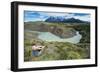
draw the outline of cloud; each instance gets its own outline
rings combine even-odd
[[[67,13],[62,13],[58,12],[60,13],[56,12],[45,12],[45,15],[52,16],[67,16],[69,14]]]
[[[74,16],[74,18],[79,19],[85,21],[90,21],[90,15],[85,15],[83,16]]]
[[[66,19],[71,18],[79,19],[85,21],[90,21],[90,14],[82,13],[70,13],[66,16],[65,17]]]
[[[69,13],[65,16],[63,16],[67,19],[70,18],[74,18],[74,14],[71,14]]]
[[[59,16],[67,19],[70,18],[74,18],[79,19],[85,21],[90,21],[90,14],[82,13],[69,13],[65,12],[67,13],[63,12],[44,12],[30,11],[24,11],[24,21],[43,21],[47,19],[48,17],[53,16],[58,17]]]
[[[45,14],[41,12],[31,11],[24,11],[24,20],[25,22],[32,21],[43,21],[48,17],[44,15]]]

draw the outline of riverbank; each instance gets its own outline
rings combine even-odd
[[[66,38],[62,38],[53,34],[49,32],[41,32],[38,36],[38,38],[44,41],[51,42],[56,42],[54,41],[59,42],[67,42],[75,44],[80,42],[81,37],[82,39],[82,35],[80,35],[78,31],[76,31],[76,35],[72,37]]]

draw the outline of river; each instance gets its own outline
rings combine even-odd
[[[40,32],[38,36],[38,38],[44,41],[53,42],[53,41],[62,42],[67,42],[75,44],[79,43],[81,38],[82,38],[82,35],[78,32],[80,31],[76,31],[76,35],[70,38],[60,38],[60,37],[55,35],[50,32]]]

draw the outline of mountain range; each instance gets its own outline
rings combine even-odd
[[[67,18],[67,19],[63,17],[57,17],[51,16],[44,21],[46,22],[58,22],[71,23],[87,23],[87,21],[84,21],[79,19],[71,18]]]

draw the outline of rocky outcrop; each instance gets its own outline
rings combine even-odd
[[[50,29],[49,31],[54,34],[62,38],[66,38],[73,37],[75,34],[76,36],[76,31],[75,30],[71,28],[60,27],[54,26],[56,27],[52,27],[51,31]]]

